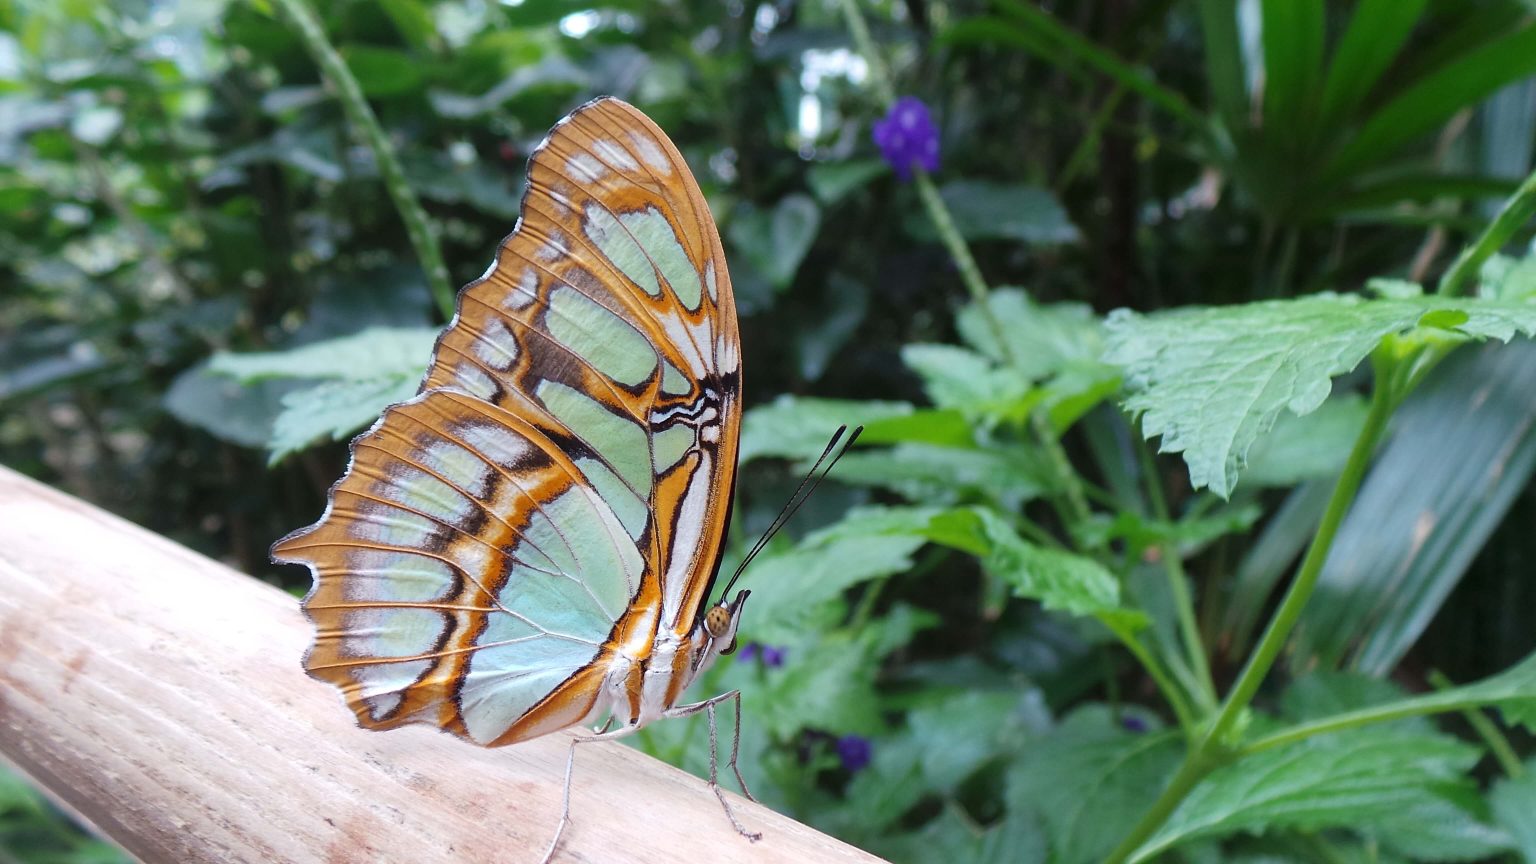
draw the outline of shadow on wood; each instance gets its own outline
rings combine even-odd
[[[489,751],[421,726],[380,733],[358,729],[333,688],[305,677],[298,664],[311,633],[293,597],[77,500],[0,467],[0,755],[104,835],[146,861],[537,862],[556,826],[569,735],[561,734]],[[570,827],[556,861],[569,862],[874,862],[878,859],[739,797],[733,800],[746,826],[766,836],[752,845],[734,833],[704,782],[624,746],[593,744],[579,750]]]

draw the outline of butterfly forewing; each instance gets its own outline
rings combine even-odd
[[[606,98],[584,106],[558,124],[530,161],[521,219],[484,276],[461,291],[457,317],[439,340],[420,396],[391,410],[353,445],[353,462],[320,522],[279,542],[274,556],[311,565],[317,582],[305,605],[320,632],[307,664],[313,674],[340,686],[365,726],[430,721],[484,744],[509,743],[633,706],[603,705],[599,688],[612,663],[645,659],[660,627],[683,637],[692,630],[723,541],[736,456],[740,406],[739,344],[733,299],[721,245],[704,199],[678,151],[654,123],[623,102]]]

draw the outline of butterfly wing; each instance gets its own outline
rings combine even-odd
[[[639,685],[610,687],[638,669],[662,628],[681,638],[692,631],[720,555],[733,485],[740,417],[739,336],[723,250],[703,196],[679,153],[656,124],[622,101],[602,98],[562,119],[530,160],[521,218],[486,274],[460,292],[457,316],[439,340],[420,396],[391,410],[353,445],[353,461],[320,522],[277,543],[274,557],[310,565],[316,584],[304,605],[319,631],[306,668],[342,689],[363,726],[381,727],[428,721],[485,744],[512,743],[608,712],[636,716]]]

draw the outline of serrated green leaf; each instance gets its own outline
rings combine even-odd
[[[1135,733],[1124,728],[1119,717],[1105,707],[1095,705],[1077,710],[1049,734],[1028,743],[1007,774],[1006,800],[1009,812],[1038,812],[1051,840],[1052,861],[1062,864],[1086,864],[1104,859],[1126,827],[1134,824],[1173,772],[1183,751],[1177,734],[1166,732]]]
[[[978,555],[987,571],[1011,587],[1016,596],[1040,601],[1045,608],[1081,615],[1091,615],[1120,611],[1119,583],[1111,573],[1091,559],[1071,553],[1039,547],[1021,538],[1004,516],[991,508],[973,507],[948,511],[933,518],[929,526],[929,537],[937,542]]]
[[[324,441],[340,440],[372,423],[387,406],[410,399],[417,392],[418,378],[397,376],[358,380],[333,380],[286,394],[282,399],[282,410],[273,425],[270,439],[267,443],[270,452],[269,463],[274,464],[290,454]]]
[[[1132,855],[1133,864],[1192,839],[1282,828],[1317,830],[1332,827],[1351,827],[1363,821],[1380,819],[1424,801],[1436,784],[1456,784],[1479,757],[1478,749],[1447,736],[1383,727],[1333,733],[1252,755],[1215,771],[1194,788],[1159,831]]]
[[[1045,864],[1049,860],[1043,832],[1032,815],[1010,813],[998,823],[983,827],[966,817],[957,804],[952,804],[915,832],[878,838],[869,843],[870,848],[893,861],[946,861],[973,864]]]
[[[361,381],[397,376],[421,378],[425,373],[434,343],[440,331],[427,328],[370,328],[356,334],[322,341],[283,351],[244,353],[219,352],[212,359],[209,370],[247,382],[273,378],[334,379]]]
[[[1195,488],[1207,487],[1224,498],[1230,495],[1254,442],[1271,429],[1283,409],[1302,416],[1318,408],[1329,395],[1332,378],[1353,370],[1385,337],[1413,330],[1428,313],[1451,311],[1467,315],[1454,329],[1462,337],[1507,339],[1536,332],[1536,305],[1497,300],[1427,297],[1415,300],[1322,294],[1284,301],[1272,301],[1217,308],[1188,308],[1146,316],[1120,309],[1110,315],[1106,360],[1123,368],[1129,393],[1125,406],[1141,416],[1145,436],[1162,436],[1161,451],[1183,453]]]
[[[1498,782],[1490,793],[1489,800],[1496,820],[1509,832],[1513,846],[1528,864],[1536,864],[1536,810],[1536,758],[1525,762],[1523,773],[1519,776],[1506,778]]]

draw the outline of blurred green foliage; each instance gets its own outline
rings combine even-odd
[[[755,602],[741,636],[777,651],[716,668],[704,685],[744,690],[743,771],[767,804],[896,860],[1088,862],[1110,855],[1193,751],[1329,510],[1334,478],[1364,463],[1381,394],[1402,405],[1317,578],[1273,686],[1236,704],[1221,756],[1127,855],[1198,861],[1533,861],[1531,765],[1499,754],[1530,751],[1536,634],[1536,590],[1529,581],[1536,359],[1536,261],[1520,219],[1466,286],[1426,291],[1531,170],[1536,130],[1536,7],[1520,0],[1249,0],[861,2],[881,63],[871,65],[837,2],[344,0],[319,6],[322,30],[367,99],[457,285],[475,277],[516,218],[527,153],[557,118],[598,93],[632,100],[669,132],[696,171],[725,239],[742,320],[748,405],[731,565],[772,517],[836,425],[865,423],[865,436],[790,531],[747,571]],[[278,2],[0,0],[0,460],[290,590],[305,580],[266,563],[270,540],[312,520],[346,461],[345,438],[414,389],[443,313],[372,145]],[[883,164],[869,137],[885,68],[898,92],[922,97],[941,125],[937,199],[995,287],[983,300],[968,295],[931,209]],[[108,846],[83,838],[14,778],[0,776],[0,857],[39,862],[116,860]],[[638,746],[700,773],[708,764],[702,725],[682,720],[644,729]],[[1483,707],[1507,722],[1490,744],[1418,714]],[[1419,698],[1434,667],[1480,685]]]

